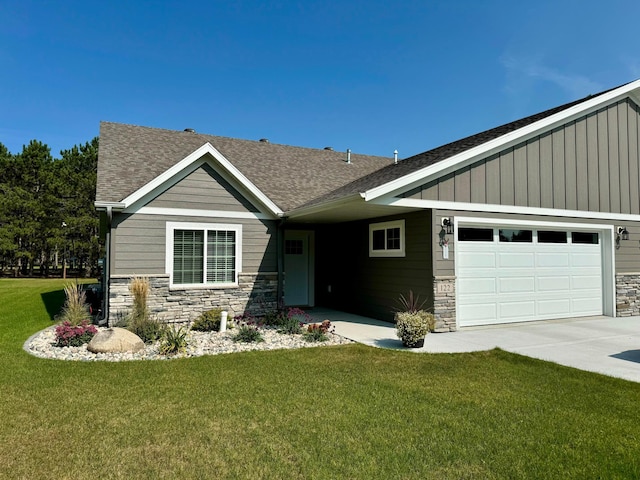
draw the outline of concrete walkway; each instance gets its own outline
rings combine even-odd
[[[640,317],[613,318],[609,317],[589,317],[494,326],[466,328],[456,332],[427,335],[424,348],[407,350],[419,353],[457,353],[487,350],[497,347],[507,351],[557,363],[563,365],[633,381],[640,382]],[[396,335],[394,324],[333,310],[317,308],[310,311],[311,315],[320,321],[328,318],[336,328],[336,333],[363,344],[384,348],[405,349]]]

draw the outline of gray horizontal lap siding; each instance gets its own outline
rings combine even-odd
[[[166,222],[173,222],[242,224],[242,271],[247,273],[258,272],[277,272],[276,249],[276,222],[253,219],[205,218],[199,217],[152,215],[135,214],[117,217],[112,237],[113,245],[112,266],[112,274],[116,275],[131,274],[165,274],[166,236]]]
[[[640,134],[639,107],[628,99],[610,106],[487,158],[440,179],[407,192],[403,197],[418,199],[521,206],[619,213],[640,214],[640,168],[639,144]]]
[[[146,206],[160,208],[174,208],[204,210],[237,211],[243,211],[258,212],[257,208],[250,203],[216,172],[206,164],[196,170],[148,203]]]

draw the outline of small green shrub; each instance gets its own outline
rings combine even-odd
[[[90,320],[90,313],[89,308],[86,302],[86,293],[79,285],[68,284],[64,288],[66,298],[61,312],[57,319],[63,322],[67,322],[72,326],[78,326]]]
[[[309,342],[323,342],[329,340],[328,333],[333,333],[334,329],[333,330],[329,320],[325,320],[320,324],[312,324],[308,325],[307,330],[303,335],[304,339]]]
[[[97,332],[96,326],[89,324],[87,320],[83,320],[79,325],[74,325],[67,321],[63,321],[63,323],[57,326],[55,330],[56,346],[61,347],[73,346],[74,347],[80,346],[89,342]]]
[[[302,333],[302,323],[296,318],[285,317],[282,321],[277,330],[278,333],[285,334],[298,334]]]
[[[160,341],[159,350],[160,354],[165,355],[169,355],[184,352],[186,349],[187,343],[186,339],[187,331],[183,326],[177,329],[174,327],[168,327],[163,329],[162,336]]]
[[[215,308],[204,312],[193,322],[191,329],[197,331],[220,331],[221,315],[223,310],[219,308]]]
[[[152,343],[161,338],[163,327],[157,320],[148,316],[145,318],[137,318],[130,316],[127,321],[127,329],[138,336],[146,343]]]
[[[237,334],[233,338],[234,342],[252,343],[255,342],[257,343],[265,341],[259,329],[255,325],[244,323],[239,326]]]

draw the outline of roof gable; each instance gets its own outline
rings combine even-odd
[[[274,213],[294,209],[330,191],[337,189],[392,162],[391,158],[351,154],[351,163],[346,163],[346,153],[205,135],[189,132],[176,131],[101,122],[97,191],[97,203],[117,203],[139,201],[153,189],[177,175],[204,155],[209,155],[235,179],[251,191]]]

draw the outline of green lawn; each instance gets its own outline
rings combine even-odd
[[[155,362],[66,362],[33,358],[22,350],[22,343],[33,333],[49,325],[62,300],[62,281],[0,279],[0,478],[43,479],[130,478],[359,478],[406,479],[577,478],[640,478],[640,385],[542,362],[497,350],[483,353],[423,355],[354,345],[271,352],[255,352]]]

